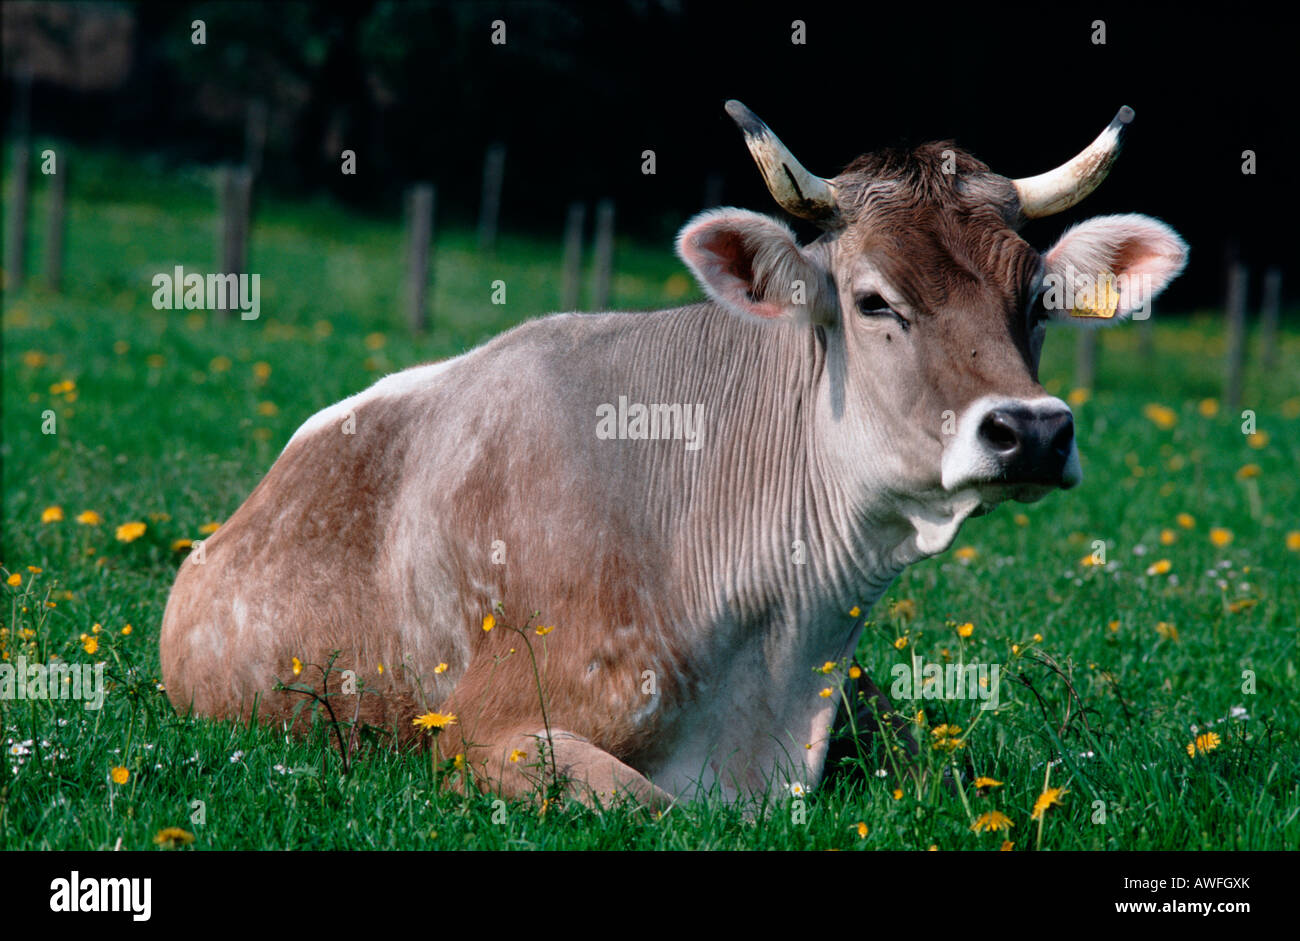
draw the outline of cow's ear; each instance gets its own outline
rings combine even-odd
[[[1045,255],[1047,272],[1042,301],[1052,319],[1065,322],[1101,324],[1126,319],[1138,312],[1138,320],[1149,315],[1149,302],[1185,268],[1189,246],[1172,228],[1157,219],[1136,213],[1095,217],[1069,228]]]
[[[740,315],[768,320],[788,319],[824,323],[834,319],[833,292],[829,274],[798,246],[792,231],[780,222],[754,212],[731,208],[705,211],[691,220],[679,233],[676,249],[708,295],[722,306]]]

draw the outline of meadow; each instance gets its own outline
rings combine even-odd
[[[0,698],[0,848],[11,849],[512,849],[1296,849],[1300,838],[1300,328],[1284,319],[1276,369],[1260,369],[1253,340],[1241,407],[1254,412],[1254,432],[1219,402],[1225,343],[1220,311],[1158,311],[1148,356],[1133,325],[1103,332],[1095,388],[1072,388],[1074,336],[1058,328],[1047,339],[1042,381],[1075,407],[1085,478],[1081,488],[1030,506],[1009,505],[967,524],[952,551],[908,569],[873,610],[856,659],[887,691],[892,667],[911,659],[1001,664],[1001,707],[954,699],[903,700],[928,776],[895,776],[879,750],[845,760],[822,788],[743,809],[705,797],[662,815],[523,802],[494,807],[491,796],[438,791],[428,755],[368,747],[347,772],[324,724],[304,739],[266,728],[175,716],[161,688],[156,640],[169,586],[190,545],[237,509],[304,418],[393,370],[458,353],[516,322],[559,306],[560,241],[505,233],[493,258],[479,254],[469,227],[440,231],[430,333],[413,339],[401,325],[401,230],[396,218],[357,215],[328,204],[259,200],[250,255],[263,280],[260,320],[219,322],[207,311],[155,311],[150,302],[154,273],[212,267],[215,220],[210,173],[108,153],[77,153],[70,187],[65,289],[51,294],[35,273],[21,291],[5,290],[3,310],[3,527],[0,662],[104,664],[109,693],[99,711],[68,700]],[[613,299],[623,309],[666,307],[699,296],[670,247],[619,241]],[[43,187],[36,184],[30,259],[42,258]],[[491,281],[508,283],[507,304],[491,303]],[[957,788],[938,784],[945,765],[961,772]]]

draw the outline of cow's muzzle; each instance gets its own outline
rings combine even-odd
[[[1056,488],[1069,489],[1081,481],[1078,453],[1075,443],[1072,412],[1064,402],[1054,396],[1028,400],[990,397],[975,401],[966,409],[958,426],[956,437],[945,449],[942,472],[945,489],[976,487],[994,501],[1011,498],[1028,502],[1040,498]]]

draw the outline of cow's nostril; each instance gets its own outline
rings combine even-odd
[[[997,411],[993,411],[986,415],[979,427],[979,436],[985,443],[998,452],[1012,452],[1020,445],[1020,436],[1010,416],[1004,414]]]
[[[1063,424],[1051,439],[1050,446],[1056,453],[1064,456],[1069,454],[1073,444],[1073,430],[1072,419],[1067,416]]]

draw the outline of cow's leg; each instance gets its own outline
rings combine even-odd
[[[869,756],[875,747],[879,747],[884,753],[883,768],[904,772],[915,772],[914,760],[918,753],[918,746],[911,732],[909,717],[899,713],[866,673],[862,671],[856,680],[851,680],[848,691],[851,710],[842,710],[841,714],[848,713],[828,751],[826,768],[833,773],[844,759]],[[895,748],[899,750],[891,753],[895,756],[891,761],[889,749]]]
[[[468,744],[468,761],[481,786],[509,799],[542,794],[558,780],[563,785],[564,794],[594,808],[628,800],[661,813],[673,803],[672,796],[654,785],[640,773],[579,735],[563,730],[551,730],[549,737],[544,729],[489,736],[494,740],[486,744],[476,742]]]

